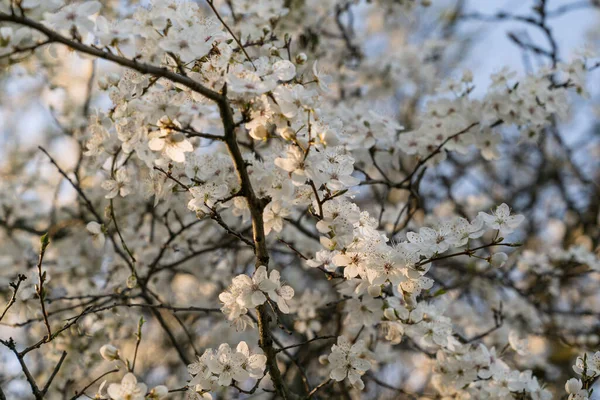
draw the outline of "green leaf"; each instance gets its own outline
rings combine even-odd
[[[48,232],[41,236],[40,240],[42,248],[42,251],[46,251],[45,250],[49,244],[49,236]]]

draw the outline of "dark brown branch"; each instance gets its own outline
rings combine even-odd
[[[42,390],[42,397],[46,394],[50,387],[53,381],[61,367],[67,355],[67,351],[63,351],[63,352],[58,362],[53,371],[46,384]]]
[[[15,354],[23,372],[25,375],[26,379],[30,386],[33,394],[36,400],[44,399],[42,395],[33,376],[29,370],[24,360],[24,355],[18,351],[17,352],[15,341],[10,337],[8,341],[1,340],[0,338],[0,342],[7,347]]]
[[[49,244],[48,234],[44,234],[41,239],[41,247],[38,259],[37,268],[38,272],[38,276],[39,282],[35,289],[37,294],[40,301],[42,314],[45,325],[48,333],[47,338],[49,341],[52,337],[52,333],[50,324],[48,318],[48,314],[46,310],[45,303],[45,298],[44,283],[46,279],[46,273],[42,271],[42,264],[46,249]]]
[[[17,293],[22,282],[28,278],[25,275],[19,274],[16,282],[11,282],[10,281],[9,286],[13,288],[13,293],[11,297],[4,310],[0,316],[0,321],[3,321],[2,320],[8,311],[16,301],[16,299]]]

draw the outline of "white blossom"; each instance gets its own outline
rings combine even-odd
[[[121,384],[114,383],[109,385],[107,392],[111,399],[116,400],[142,400],[146,397],[147,387],[144,383],[138,383],[137,379],[133,373],[127,373],[122,379]]]

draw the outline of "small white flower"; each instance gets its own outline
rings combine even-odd
[[[364,389],[364,384],[361,379],[362,375],[371,368],[370,362],[362,357],[364,350],[364,341],[359,341],[352,345],[344,336],[339,336],[337,344],[332,345],[332,351],[328,358],[329,362],[333,368],[330,374],[331,379],[337,381],[341,381],[347,378],[354,387],[360,390]]]
[[[190,387],[195,386],[197,391],[204,391],[215,390],[220,386],[230,386],[233,381],[242,382],[250,378],[259,379],[263,377],[267,359],[262,353],[251,354],[247,343],[242,341],[237,346],[235,351],[226,343],[220,345],[217,351],[208,348],[198,359],[195,363],[188,365],[188,372],[194,377],[190,382]]]
[[[203,212],[206,213],[210,213],[212,208],[216,205],[217,201],[223,198],[228,193],[228,189],[227,185],[213,182],[208,182],[199,186],[193,187],[189,190],[193,197],[193,199],[189,201],[188,206],[190,210]]]
[[[95,248],[100,249],[104,247],[105,242],[105,238],[103,230],[102,225],[97,222],[93,221],[86,224],[86,230],[92,234],[92,242]]]
[[[164,50],[172,53],[180,57],[181,61],[185,63],[201,58],[207,54],[212,49],[212,41],[205,41],[198,33],[191,30],[184,30],[174,34],[170,35],[160,41],[159,46]]]
[[[230,386],[233,380],[240,382],[244,381],[250,377],[249,373],[243,368],[246,361],[245,355],[239,352],[233,352],[228,344],[222,344],[219,348],[216,356],[212,357],[207,360],[207,365],[211,373],[219,376],[217,381],[220,386]]]
[[[234,320],[247,313],[247,309],[256,307],[263,304],[267,301],[267,296],[277,303],[278,307],[282,313],[288,313],[289,309],[287,301],[291,300],[294,294],[294,290],[289,286],[281,284],[279,271],[273,269],[269,275],[265,266],[259,266],[252,277],[242,274],[235,277],[232,282],[232,286],[226,291],[220,294],[219,298],[224,304],[222,311],[228,314],[230,320]]]
[[[294,295],[294,291],[293,288],[287,285],[282,285],[280,281],[280,273],[276,270],[272,270],[270,274],[269,280],[273,283],[274,288],[268,291],[268,295],[272,300],[276,302],[278,307],[281,312],[285,314],[289,313],[289,307],[286,301],[288,301],[292,299]]]
[[[284,218],[290,216],[290,212],[286,207],[285,209],[280,201],[271,201],[265,208],[263,213],[263,217],[265,233],[267,235],[273,230],[277,232],[282,232],[283,226]]]
[[[508,340],[511,347],[518,355],[524,356],[528,354],[529,342],[527,338],[520,338],[518,332],[511,330],[508,337]]]
[[[323,71],[318,69],[318,62],[316,59],[314,63],[313,62],[312,70],[314,77],[318,84],[320,89],[325,92],[327,92],[330,90],[329,86],[333,80],[330,75],[323,74]]]
[[[499,206],[496,209],[491,215],[481,212],[479,214],[488,227],[499,230],[502,235],[508,234],[512,232],[522,223],[525,218],[523,215],[511,215],[511,211],[507,204],[504,203]]]
[[[581,380],[576,378],[571,378],[566,382],[565,387],[566,392],[569,393],[568,400],[589,400],[589,392],[583,388],[583,384]]]
[[[122,379],[121,384],[114,383],[109,386],[107,392],[111,399],[116,400],[144,400],[147,390],[147,386],[143,383],[138,383],[137,379],[133,373],[127,373]]]
[[[114,198],[118,195],[125,197],[132,192],[131,180],[130,179],[127,171],[125,168],[121,168],[116,171],[114,179],[107,180],[101,183],[101,187],[108,192],[104,198],[110,199]]]
[[[193,147],[183,134],[171,128],[173,125],[178,126],[179,124],[175,121],[171,121],[166,117],[162,117],[158,124],[161,129],[149,135],[150,140],[148,143],[149,148],[154,151],[160,151],[173,161],[181,163],[185,162],[185,153],[194,151]]]
[[[233,279],[233,292],[240,293],[237,297],[237,303],[246,307],[255,307],[263,304],[267,299],[265,293],[275,289],[278,286],[268,278],[268,274],[265,266],[260,266],[255,272],[252,278],[245,274],[239,275]]]
[[[57,13],[46,15],[46,22],[52,26],[62,30],[68,30],[75,29],[82,33],[91,32],[94,28],[94,22],[89,18],[94,14],[98,12],[102,7],[100,2],[96,1],[87,1],[79,3],[70,4],[62,8]]]
[[[287,60],[280,60],[273,64],[273,73],[275,77],[279,80],[284,81],[288,81],[292,79],[296,76],[296,68],[294,64]]]

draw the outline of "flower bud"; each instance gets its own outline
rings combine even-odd
[[[108,89],[109,85],[108,79],[105,77],[100,77],[98,80],[98,85],[101,90],[105,90]]]
[[[136,287],[137,285],[137,277],[133,274],[129,276],[126,281],[126,286],[130,289],[132,289]]]
[[[308,58],[306,54],[304,53],[300,53],[296,56],[296,60],[295,58],[297,64],[302,65],[306,62]]]
[[[107,75],[107,80],[110,85],[116,85],[120,82],[121,78],[120,74],[112,73]]]
[[[293,129],[289,127],[284,127],[280,132],[281,137],[285,139],[286,140],[291,141],[295,139],[296,137],[296,133]]]
[[[269,51],[271,56],[275,56],[276,57],[280,55],[279,50],[277,47],[274,46],[269,49]]]
[[[163,385],[159,385],[159,386],[154,387],[149,393],[147,397],[148,399],[159,400],[166,398],[169,392],[167,387]]]
[[[100,349],[100,353],[102,357],[103,358],[108,361],[120,360],[119,350],[114,346],[110,344],[104,344]]]
[[[498,268],[503,266],[508,258],[506,254],[502,252],[498,252],[491,256],[490,259],[489,263],[493,266]]]
[[[467,83],[471,83],[473,80],[473,74],[471,70],[467,69],[466,68],[463,72],[462,79],[461,77],[462,82]]]
[[[581,380],[580,380],[576,378],[571,378],[566,382],[565,387],[566,392],[570,394],[574,394],[581,390],[583,386]]]
[[[396,314],[394,309],[392,308],[388,308],[384,310],[384,316],[389,320],[393,320],[391,321],[397,320]]]
[[[249,134],[252,138],[256,140],[266,140],[268,136],[268,132],[265,126],[263,125],[259,125],[252,129]]]

